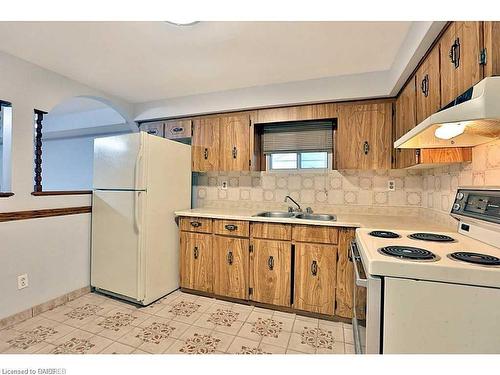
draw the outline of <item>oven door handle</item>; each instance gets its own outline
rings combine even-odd
[[[355,273],[355,284],[360,287],[367,288],[368,280],[365,278],[361,278],[357,264],[359,262],[361,262],[361,258],[356,244],[353,240],[350,247],[352,260],[353,260],[353,265]]]

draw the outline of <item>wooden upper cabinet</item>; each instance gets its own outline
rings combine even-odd
[[[198,172],[215,171],[219,170],[219,123],[220,121],[218,117],[209,117],[207,118],[201,118],[193,121],[192,152],[192,170]]]
[[[486,76],[491,76],[500,75],[500,21],[483,21],[483,43],[485,55],[485,61],[483,74],[486,78]]]
[[[282,306],[290,306],[291,286],[291,271],[292,267],[291,254],[291,243],[283,241],[253,239],[253,251],[250,258],[250,281],[253,291],[250,298],[254,301]]]
[[[431,115],[439,110],[441,106],[441,98],[440,65],[440,57],[439,44],[437,44],[423,62],[416,72],[416,124],[418,124]]]
[[[177,139],[190,138],[192,135],[192,119],[180,119],[178,120],[169,120],[165,122],[165,129],[164,133],[165,133],[164,137],[168,139]]]
[[[445,106],[451,102],[459,95],[463,93],[469,88],[482,79],[482,67],[480,63],[479,58],[481,47],[482,23],[478,21],[456,21],[451,24],[443,35],[440,41],[441,93],[441,107]]]
[[[338,127],[337,157],[338,169],[389,169],[391,165],[392,145],[392,102],[380,102],[382,103],[362,104],[346,104],[339,106]]]
[[[251,156],[250,151],[250,117],[247,113],[242,115],[226,116],[220,118],[220,151],[219,170],[224,171],[250,171],[250,165]]]
[[[337,247],[332,245],[301,243],[296,243],[295,249],[294,308],[317,313],[332,315],[334,314],[335,297],[336,271]]]
[[[283,122],[300,121],[324,119],[332,119],[337,117],[337,103],[325,103],[323,104],[317,104],[276,108],[261,109],[257,111],[257,123],[266,123]]]
[[[410,130],[416,125],[416,100],[417,98],[415,77],[413,77],[403,89],[396,102],[395,135],[394,140],[398,139]],[[395,149],[395,168],[399,169],[408,167],[416,164],[416,150],[412,149]]]

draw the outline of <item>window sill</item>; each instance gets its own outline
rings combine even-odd
[[[49,196],[70,195],[88,195],[92,194],[92,190],[76,190],[74,191],[48,191],[36,192],[32,192],[31,195],[36,196]]]
[[[0,198],[6,198],[10,197],[14,195],[14,193],[10,192],[0,192]]]

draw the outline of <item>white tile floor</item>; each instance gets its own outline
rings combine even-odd
[[[348,354],[354,354],[352,325],[348,324],[317,319],[188,294],[177,291],[147,307],[139,307],[100,295],[91,293],[9,328],[0,330],[0,353],[45,353],[88,354],[92,353],[113,354],[177,353],[196,354]]]

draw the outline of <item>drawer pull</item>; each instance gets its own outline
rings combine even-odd
[[[228,251],[227,258],[227,263],[230,265],[234,264],[233,263],[233,255],[232,251]]]
[[[171,133],[176,133],[183,132],[184,130],[184,128],[182,127],[176,127],[171,129]]]
[[[200,222],[196,221],[192,221],[190,222],[191,226],[192,226],[196,228],[201,226],[203,224]]]
[[[234,231],[238,229],[238,226],[233,224],[227,224],[226,226],[225,224],[225,229],[229,231]]]
[[[207,160],[208,158],[208,148],[204,148],[204,159]]]
[[[233,159],[236,159],[237,157],[237,148],[235,145],[232,150],[232,155]]]
[[[368,141],[365,141],[363,145],[363,151],[366,156],[369,152],[370,147]]]
[[[314,260],[313,259],[311,266],[311,272],[312,276],[317,276],[318,269],[317,262]]]
[[[198,259],[199,254],[199,250],[197,246],[195,246],[193,250],[194,259]]]
[[[270,256],[268,260],[268,266],[269,270],[271,270],[272,271],[274,267],[274,260],[273,256]]]

